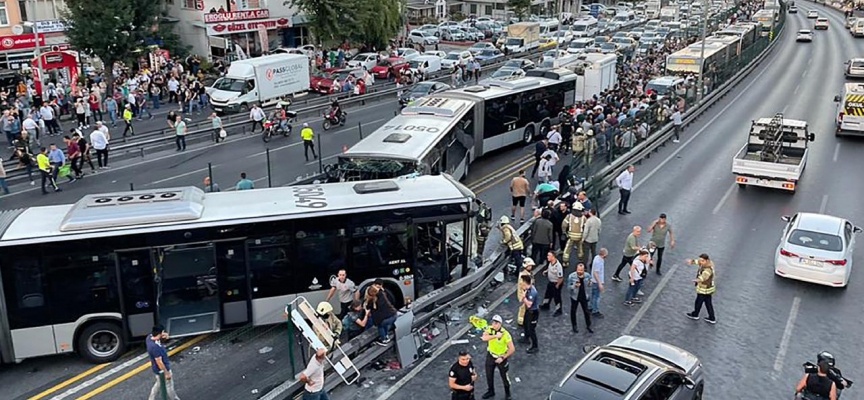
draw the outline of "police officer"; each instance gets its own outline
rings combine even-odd
[[[300,133],[300,135],[304,145],[304,155],[307,162],[309,161],[308,157],[308,153],[311,148],[312,154],[314,159],[317,159],[318,157],[315,151],[313,137],[314,139],[314,134],[313,129],[309,127],[308,123],[304,123]]]
[[[470,354],[464,350],[458,354],[457,361],[451,367],[449,373],[448,385],[451,390],[451,400],[474,400],[474,383],[477,378],[477,374],[472,362]]]
[[[495,397],[494,384],[494,373],[496,368],[498,368],[503,382],[506,400],[511,400],[510,381],[507,373],[509,369],[509,357],[516,351],[510,334],[502,325],[503,319],[499,314],[492,317],[491,325],[484,330],[480,340],[487,342],[487,354],[485,364],[485,371],[487,379],[487,391],[482,397],[482,399],[489,399]]]

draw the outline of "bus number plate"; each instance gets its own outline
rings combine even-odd
[[[312,185],[314,186],[293,187],[295,205],[298,207],[309,208],[323,208],[328,206],[323,187],[319,185]]]

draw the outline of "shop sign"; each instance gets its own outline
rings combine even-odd
[[[10,50],[34,48],[36,47],[36,42],[34,34],[25,34],[23,35],[10,35],[0,36],[0,50]],[[40,45],[45,46],[45,38],[44,34],[40,33],[39,38]]]
[[[266,19],[270,17],[269,9],[258,9],[255,10],[208,13],[204,14],[204,22],[208,24],[213,23],[220,23],[242,21]]]
[[[254,32],[258,30],[260,25],[267,30],[290,27],[291,21],[287,18],[270,18],[268,19],[250,21],[232,22],[212,24],[208,24],[206,27],[207,33],[210,36],[228,35],[236,33]]]
[[[65,25],[62,20],[43,20],[34,22],[39,33],[47,33],[62,32],[66,30]]]

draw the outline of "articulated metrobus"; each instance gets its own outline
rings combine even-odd
[[[761,25],[750,22],[738,22],[733,25],[729,25],[722,30],[715,32],[713,36],[735,36],[740,38],[741,44],[741,49],[745,49],[752,45],[756,40],[758,38]]]
[[[693,74],[699,74],[700,70],[707,71],[712,65],[717,66],[723,65],[726,60],[726,46],[721,43],[713,43],[706,41],[704,52],[704,59],[702,55],[701,42],[697,42],[666,57],[666,71],[668,75]]]
[[[540,70],[531,70],[529,76],[501,81],[491,80],[484,86],[474,86],[440,93],[417,100],[388,122],[339,156],[338,165],[328,166],[328,181],[352,181],[388,178],[411,174],[432,174],[447,173],[459,179],[466,177],[471,161],[489,152],[519,143],[530,144],[538,137],[544,137],[562,109],[575,103],[576,74],[569,69]]]
[[[142,340],[155,323],[164,324],[171,335],[180,337],[232,328],[283,322],[283,307],[301,294],[314,304],[324,299],[332,276],[343,267],[363,291],[376,278],[384,279],[386,292],[397,307],[449,281],[452,274],[466,274],[476,255],[476,214],[483,206],[468,189],[447,175],[351,183],[341,183],[206,194],[194,187],[89,195],[74,204],[0,211],[0,355],[4,364],[32,357],[74,352],[95,363],[116,360],[130,341]]]

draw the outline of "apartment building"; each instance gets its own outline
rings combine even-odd
[[[60,19],[60,12],[65,6],[64,0],[0,0],[0,71],[10,70],[15,71],[28,68],[28,64],[33,61],[37,43],[37,31],[40,50],[46,52],[64,50],[69,48],[68,40],[64,34],[65,28]]]

